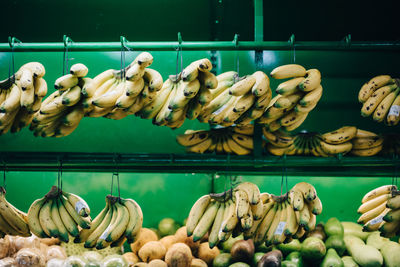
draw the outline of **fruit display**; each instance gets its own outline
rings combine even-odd
[[[85,201],[80,197],[72,193],[62,191],[54,185],[49,192],[43,197],[34,201],[30,207],[27,215],[29,228],[32,233],[41,238],[50,237],[56,237],[65,242],[69,241],[70,236],[75,237],[79,236],[79,230],[78,226],[83,229],[89,229],[91,226],[90,209]]]
[[[42,99],[47,93],[47,84],[43,77],[45,74],[45,68],[40,62],[30,62],[25,64],[12,76],[7,79],[0,82],[0,135],[6,134],[10,129],[13,133],[19,131],[30,124],[35,114],[41,107]]]
[[[181,145],[186,147],[186,151],[192,153],[206,153],[227,154],[247,155],[251,153],[253,149],[253,138],[254,126],[250,124],[245,126],[232,126],[221,128],[216,128],[209,130],[186,130],[185,133],[176,137],[177,142]]]
[[[287,131],[292,131],[296,129],[304,122],[308,115],[317,105],[322,95],[323,91],[321,83],[321,74],[319,70],[315,69],[306,70],[303,66],[296,64],[289,64],[275,68],[270,74],[272,78],[279,79],[290,79],[280,84],[279,84],[276,90],[277,95],[270,102],[262,116],[259,118],[258,122],[266,127],[269,132],[274,132],[280,129]]]
[[[84,99],[81,92],[84,87],[91,82],[91,79],[85,77],[88,72],[88,68],[84,65],[79,63],[71,66],[69,74],[59,77],[55,82],[54,88],[57,89],[44,100],[40,109],[34,116],[30,128],[34,133],[35,136],[48,137],[62,137],[71,134],[78,126],[81,120],[84,116],[84,110],[82,106]]]
[[[211,91],[211,101],[201,109],[198,119],[202,122],[207,122],[213,125],[220,125],[226,127],[234,124],[241,125],[248,125],[252,121],[258,119],[264,112],[265,108],[269,103],[272,95],[268,76],[263,71],[257,71],[253,74],[242,77],[238,77],[237,73],[233,71],[228,71],[217,76],[218,86],[217,88]]]
[[[397,125],[400,120],[400,80],[387,75],[381,75],[374,77],[362,86],[359,92],[358,99],[363,105],[361,109],[361,114],[363,117],[372,116],[374,121],[379,122],[383,122],[390,126]]]
[[[28,224],[28,219],[27,214],[21,211],[8,202],[5,196],[6,194],[4,187],[0,187],[0,236],[2,237],[7,234],[7,235],[18,236],[30,236],[31,234]]]
[[[84,242],[84,248],[91,248],[96,247],[96,249],[102,249],[109,246],[114,247],[120,247],[126,241],[129,243],[133,243],[142,227],[143,215],[141,208],[133,199],[126,199],[110,196],[106,196],[106,207],[95,217],[91,223],[90,228],[85,228],[83,226],[81,231],[75,236],[74,243],[80,243]]]
[[[358,223],[363,224],[363,229],[366,231],[375,231],[379,230],[382,236],[389,237],[393,237],[399,234],[400,226],[400,194],[395,185],[385,185],[372,190],[365,195],[362,200],[362,205],[358,208],[358,213],[363,214],[358,218]]]
[[[265,193],[261,194],[257,186],[248,182],[237,185],[233,190],[220,194],[216,194],[205,195],[198,199],[191,209],[188,218],[186,226],[188,236],[193,236],[194,241],[201,240],[209,231],[208,241],[211,248],[215,247],[218,243],[226,241],[231,235],[236,236],[242,233],[246,239],[254,239],[255,244],[259,245],[265,242],[266,245],[279,244],[290,238],[303,236],[306,232],[314,229],[316,221],[316,216],[322,212],[322,204],[318,197],[314,187],[307,183],[299,183],[290,190],[288,194],[281,196],[276,196]]]

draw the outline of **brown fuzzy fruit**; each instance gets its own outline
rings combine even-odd
[[[139,233],[136,241],[130,245],[131,247],[132,252],[137,253],[144,244],[151,241],[157,241],[158,239],[157,234],[153,231],[147,228],[142,228]]]
[[[159,259],[155,259],[155,260],[150,261],[148,265],[146,266],[151,267],[168,267],[167,263]]]
[[[210,249],[208,241],[203,243],[201,243],[198,250],[198,258],[202,259],[204,261],[209,265],[211,266],[213,261],[215,257],[219,255],[220,253],[219,249],[216,247],[215,247],[212,249]]]
[[[179,228],[175,234],[176,240],[176,242],[184,243],[189,246],[191,250],[193,255],[197,255],[197,252],[200,245],[200,241],[194,242],[193,240],[193,236],[188,237],[187,235],[187,231],[186,226],[182,226],[184,227]]]
[[[164,246],[167,250],[174,244],[178,242],[176,237],[173,235],[169,235],[164,237],[159,240]]]
[[[140,250],[139,249],[138,255],[142,261],[147,262],[149,262],[155,259],[164,259],[164,257],[166,253],[166,249],[162,243],[158,241],[150,241],[143,245]]]
[[[197,258],[193,258],[191,263],[191,267],[208,267],[207,263],[202,260]]]
[[[140,260],[139,258],[135,253],[131,252],[127,252],[122,255],[125,260],[128,264],[128,266],[130,266],[134,264],[139,262]]]
[[[167,252],[165,256],[165,262],[167,263],[169,267],[190,267],[192,259],[192,254],[190,248],[186,244],[182,243],[177,243],[173,245],[172,245],[170,249]]]

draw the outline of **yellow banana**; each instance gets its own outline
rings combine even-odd
[[[81,88],[78,86],[74,86],[74,87],[67,89],[62,95],[62,104],[68,106],[72,106],[78,103],[81,97]]]
[[[363,85],[359,92],[358,98],[361,103],[363,103],[368,100],[375,90],[385,85],[395,83],[395,80],[393,79],[388,75],[380,75],[373,78],[369,81]]]
[[[255,82],[251,89],[252,94],[253,94],[258,97],[259,97],[263,96],[267,94],[271,94],[270,83],[270,81],[268,77],[264,72],[260,71],[257,71],[251,75],[255,78]]]
[[[283,82],[279,84],[276,90],[276,93],[284,96],[293,94],[299,92],[299,90],[298,86],[304,79],[303,77],[299,77],[297,78],[293,78],[287,81]]]
[[[300,65],[296,64],[286,64],[288,65],[283,65],[276,68],[272,70],[271,74],[270,74],[273,78],[278,79],[283,79],[297,77],[304,77],[306,74],[307,73],[305,68]]]
[[[69,237],[68,232],[65,226],[64,225],[59,212],[57,203],[57,199],[55,199],[52,201],[51,210],[51,217],[58,230],[59,233],[58,238],[62,241],[68,243],[69,241]]]
[[[324,152],[328,154],[337,154],[342,153],[340,154],[345,154],[351,151],[352,149],[352,143],[348,141],[343,143],[334,145],[326,143],[327,142],[321,141],[320,144],[321,147]]]
[[[397,190],[397,187],[392,185],[384,185],[370,191],[367,193],[365,195],[362,200],[362,203],[365,203],[370,200],[382,195],[391,193],[392,191]],[[399,196],[399,200],[400,202],[400,198]]]
[[[365,223],[362,230],[365,231],[378,231],[380,227],[384,224],[385,224],[385,221],[383,221],[383,217],[391,210],[386,208],[377,216]]]
[[[376,207],[362,214],[357,221],[358,223],[365,224],[369,221],[375,218],[384,211],[386,207],[386,203],[384,202]]]
[[[131,66],[135,64],[136,64],[140,65],[143,68],[145,68],[149,66],[153,63],[153,57],[150,53],[146,52],[141,52],[130,65]]]
[[[85,65],[81,63],[79,63],[72,65],[70,68],[70,74],[77,76],[75,77],[81,77],[79,78],[85,77],[88,73],[88,69]]]
[[[251,150],[244,147],[240,145],[235,141],[231,138],[228,138],[227,141],[227,143],[229,147],[235,154],[240,155],[247,155],[251,153]]]
[[[398,195],[394,196],[392,198],[388,199],[386,206],[391,209],[399,209],[400,207],[400,196]]]
[[[233,109],[234,112],[242,112],[242,113],[248,110],[253,104],[256,99],[256,98],[253,94],[249,93],[246,94],[239,97],[238,97],[234,104]]]
[[[22,71],[21,76],[19,79],[21,90],[24,91],[28,89],[32,89],[33,87],[34,78],[33,80],[33,74],[31,70],[27,68],[22,68]]]
[[[118,202],[116,202],[115,205],[117,209],[118,215],[116,220],[114,224],[110,225],[110,228],[109,233],[105,239],[105,241],[109,242],[113,242],[116,241],[123,235],[126,228],[129,222],[130,216],[129,218],[129,213],[126,207]]]
[[[371,156],[373,156],[377,154],[382,150],[383,146],[383,145],[373,147],[364,149],[352,149],[350,153],[353,155],[358,156],[366,157]]]
[[[215,218],[220,205],[220,203],[218,202],[210,202],[208,206],[198,223],[193,232],[193,241],[195,242],[201,239],[208,231],[210,229]]]
[[[43,65],[41,63],[37,62],[30,62],[25,64],[19,69],[29,69],[32,73],[34,78],[40,78],[44,76],[45,74],[45,69]]]
[[[68,74],[58,78],[55,82],[55,86],[54,84],[55,89],[62,91],[64,91],[77,85],[79,81],[76,75]]]
[[[274,104],[274,107],[283,109],[295,106],[301,98],[302,98],[303,94],[302,92],[298,92],[290,95],[280,97]]]
[[[384,139],[383,137],[375,136],[376,137],[372,137],[356,138],[352,139],[353,147],[353,149],[365,149],[374,147],[379,146],[383,143]]]
[[[47,83],[43,78],[36,78],[34,81],[34,91],[36,96],[42,97],[46,96],[48,90]],[[1,100],[0,102],[1,104]]]
[[[190,211],[186,225],[187,231],[187,235],[190,236],[194,233],[193,232],[204,213],[210,203],[211,199],[212,198],[208,195],[204,195],[195,202]]]
[[[375,91],[365,102],[361,110],[361,115],[365,117],[369,116],[374,112],[377,107],[387,95],[389,95],[393,90],[394,92],[397,88],[397,84],[393,84],[391,85],[387,85],[380,88]]]
[[[399,86],[396,90],[388,94],[380,103],[375,110],[373,114],[373,119],[378,122],[382,122],[386,117],[394,101],[400,90]]]
[[[225,203],[221,203],[216,214],[214,221],[210,230],[209,235],[208,241],[209,243],[209,247],[212,248],[218,244],[219,243],[218,234],[224,218],[224,214],[226,206]]]
[[[114,210],[113,211],[113,206],[111,203],[110,206],[104,218],[96,229],[89,235],[85,241],[84,246],[86,248],[91,248],[95,247],[96,243],[99,238],[107,228],[109,226],[112,219]]]
[[[59,200],[60,199],[63,205],[73,219],[76,223],[78,225],[82,228],[85,229],[89,229],[90,227],[90,223],[82,218],[71,204],[64,196],[60,196]]]
[[[329,144],[341,144],[345,142],[347,142],[351,140],[356,136],[357,132],[357,128],[354,126],[345,126],[333,131],[329,132],[322,135],[321,137],[323,141]]]
[[[226,217],[224,214],[224,218],[225,218],[221,226],[220,231],[221,232],[226,232],[224,233],[232,232],[238,223],[239,222],[237,213],[236,212],[236,204],[232,201],[230,201],[228,207]]]
[[[279,204],[274,202],[270,202],[267,209],[265,217],[263,219],[259,225],[255,233],[254,237],[254,241],[255,245],[259,245],[263,242],[264,242],[266,238],[270,228],[272,225],[272,223],[276,217],[278,210],[278,208]]]
[[[305,79],[301,82],[298,86],[299,89],[305,92],[311,91],[315,89],[320,85],[321,81],[321,74],[319,70],[315,69],[309,69],[311,70],[307,70]]]
[[[79,234],[74,240],[75,243],[81,243],[86,241],[90,234],[94,232],[97,229],[104,219],[109,209],[110,205],[110,204],[107,198],[106,199],[106,205],[104,209],[96,216],[92,222],[90,229],[82,229],[79,233]]]
[[[28,88],[24,89],[26,90],[22,90],[20,98],[20,106],[29,109],[33,106],[34,100],[35,100],[34,89],[35,88],[32,87]]]
[[[131,81],[136,81],[140,79],[144,76],[145,72],[145,68],[138,64],[134,64],[133,66],[130,66],[126,72],[126,80]]]
[[[133,243],[136,239],[142,227],[143,219],[143,214],[141,209],[137,202],[132,199],[121,199],[123,205],[127,208],[129,215],[129,221],[124,234],[126,236],[128,243]]]
[[[285,202],[284,201],[281,205],[282,208],[279,221],[275,231],[274,231],[271,242],[276,245],[282,243],[285,239],[286,237],[284,233],[287,228],[287,213],[288,215],[287,209],[291,207]]]
[[[255,77],[250,75],[239,81],[233,85],[229,89],[229,94],[235,96],[240,96],[244,95],[251,90],[254,85],[256,81]]]
[[[82,93],[84,96],[89,98],[92,97],[97,89],[101,87],[105,82],[110,81],[111,83],[112,84],[114,80],[113,72],[112,68],[101,73],[94,78],[93,78],[91,82],[85,84],[82,89]]]
[[[124,82],[120,82],[116,87],[112,89],[107,91],[106,93],[94,98],[92,102],[93,104],[94,105],[103,108],[109,108],[115,106],[116,102],[120,96],[124,93],[125,89],[125,84]]]
[[[218,85],[218,81],[216,76],[212,73],[207,71],[205,72],[199,72],[198,74],[198,78],[201,84],[202,84],[208,89],[216,89]]]
[[[243,147],[248,149],[252,150],[254,146],[253,143],[253,138],[249,136],[241,134],[233,133],[231,136],[234,141]]]
[[[161,74],[157,71],[153,69],[149,68],[146,68],[143,77],[143,79],[148,83],[150,92],[151,91],[158,91],[162,88],[163,84],[163,80]]]
[[[390,210],[383,218],[384,221],[389,222],[397,221],[398,223],[400,220],[400,209],[396,209],[394,210]]]
[[[323,89],[323,88],[320,84],[318,87],[310,92],[307,93],[299,102],[300,105],[304,107],[306,107],[315,106],[321,98],[322,97]]]
[[[0,106],[0,113],[8,113],[18,108],[20,103],[21,91],[21,89],[15,84],[13,84],[9,90],[10,90],[5,100]]]
[[[42,207],[46,200],[45,196],[43,198],[35,200],[31,205],[28,211],[28,223],[30,231],[37,236],[41,238],[48,237],[48,236],[44,231],[40,223],[39,216],[40,211]]]
[[[310,212],[315,215],[318,215],[322,213],[322,203],[318,196],[314,199],[315,200],[309,201],[308,205],[310,209]]]
[[[400,93],[395,99],[392,104],[388,113],[387,120],[388,125],[396,125],[399,123],[400,119]]]
[[[273,237],[276,230],[280,221],[282,211],[282,207],[281,203],[278,203],[277,206],[278,206],[274,217],[269,228],[267,233],[264,239],[265,239],[265,243],[268,247],[269,246],[273,244]]]
[[[53,201],[52,199],[47,199],[40,210],[39,214],[39,218],[40,224],[42,228],[47,235],[51,237],[59,237],[60,234],[58,229],[52,218],[51,213],[51,208]]]
[[[187,134],[179,135],[176,138],[178,143],[183,146],[191,146],[199,143],[203,141],[210,136],[208,131],[199,131],[197,132]]]

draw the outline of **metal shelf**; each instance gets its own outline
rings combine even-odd
[[[0,158],[5,162],[6,169],[10,171],[59,171],[61,161],[63,171],[96,172],[114,172],[117,167],[119,172],[145,172],[196,173],[242,174],[261,175],[278,175],[282,173],[282,169],[285,165],[288,175],[336,176],[361,176],[372,177],[381,176],[392,177],[396,168],[400,167],[400,158],[393,158],[373,157],[365,158],[348,156],[325,158],[290,156],[286,157],[264,156],[257,157],[253,156],[220,155],[208,154],[199,155],[195,154],[120,154],[104,153],[100,154],[94,153],[43,153],[8,152],[0,154]]]
[[[195,50],[197,51],[204,50],[291,50],[295,48],[297,50],[400,50],[400,42],[360,42],[354,41],[350,42],[340,41],[308,41],[304,42],[298,41],[294,42],[286,41],[241,41],[237,42],[227,41],[204,41],[200,42],[183,42],[180,44],[183,50]],[[68,51],[121,51],[121,42],[73,42],[68,45]],[[15,52],[37,52],[44,51],[49,52],[64,51],[65,46],[63,42],[49,42],[45,43],[15,43],[13,47]],[[125,42],[124,46],[135,51],[142,51],[146,50],[155,51],[173,51],[179,46],[179,42]],[[12,49],[8,43],[0,43],[0,52],[11,52]]]

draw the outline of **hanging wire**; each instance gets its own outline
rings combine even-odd
[[[176,77],[178,77],[179,69],[181,74],[183,70],[183,64],[182,47],[182,37],[180,32],[178,32],[178,47],[176,49],[177,53],[176,66]],[[179,66],[179,57],[180,59],[180,69]]]
[[[6,167],[6,163],[3,159],[3,187],[6,191],[6,173],[7,169],[6,171],[7,165]]]
[[[236,71],[238,75],[239,76],[240,76],[239,74],[240,66],[239,57],[238,44],[239,34],[235,34],[234,39],[235,48],[236,54]]]
[[[68,51],[68,44],[73,42],[72,39],[65,35],[63,37],[64,46],[63,59],[63,71],[62,75],[65,75],[67,70],[69,69],[68,63],[70,59],[69,60]]]
[[[126,76],[126,72],[125,67],[126,63],[125,58],[125,51],[129,49],[125,46],[126,38],[124,36],[120,36],[121,46],[121,67],[120,65],[121,73],[121,77],[125,82]]]
[[[113,161],[115,166],[114,171],[112,174],[111,185],[111,189],[110,194],[112,197],[113,193],[113,187],[114,177],[116,177],[117,183],[118,196],[118,200],[120,200],[120,190],[119,173],[117,158],[117,155],[114,155]]]
[[[295,42],[295,36],[293,33],[290,37],[289,42],[291,44],[292,48],[292,63],[295,63],[296,61],[296,57]]]
[[[58,169],[57,184],[59,192],[63,191],[62,190],[62,161],[63,160],[59,159],[59,167]]]
[[[13,76],[13,81],[14,83],[15,70],[15,66],[14,49],[15,43],[21,43],[21,41],[15,37],[13,37],[9,36],[8,39],[11,50],[11,54],[9,66],[9,77]]]
[[[284,155],[283,158],[282,170],[281,185],[281,195],[283,195],[283,192],[284,182],[286,186],[286,191],[285,195],[288,191],[288,179],[287,175],[286,160],[286,155]]]

